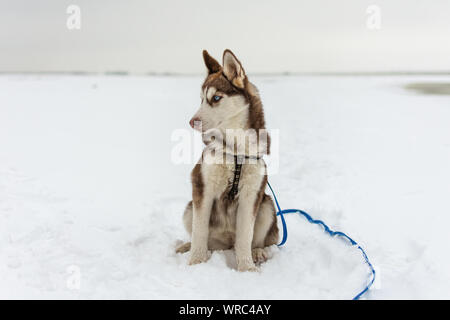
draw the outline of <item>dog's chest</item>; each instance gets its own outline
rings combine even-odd
[[[236,167],[234,163],[230,164],[202,164],[202,175],[204,179],[205,189],[206,193],[218,198],[222,195],[228,193],[232,187],[235,176]],[[262,178],[263,180],[264,165],[259,162],[263,161],[259,161],[255,164],[242,164],[238,179],[238,192],[244,188],[249,191],[258,192],[261,186]]]

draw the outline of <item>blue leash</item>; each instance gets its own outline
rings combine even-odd
[[[315,224],[321,225],[324,229],[331,237],[338,236],[342,237],[348,240],[352,245],[357,247],[361,252],[363,256],[365,261],[369,267],[372,275],[372,278],[368,285],[359,293],[352,300],[359,300],[370,288],[374,284],[376,274],[375,270],[363,248],[355,241],[343,232],[335,231],[331,230],[323,221],[314,219],[307,213],[301,210],[297,209],[289,209],[281,210],[281,209],[276,196],[269,182],[267,183],[273,195],[276,205],[278,209],[277,216],[280,216],[282,222],[283,234],[282,240],[278,246],[281,246],[285,244],[287,240],[287,227],[285,219],[283,214],[294,213],[298,213],[304,216],[310,223]]]

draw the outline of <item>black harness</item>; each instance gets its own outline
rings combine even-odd
[[[241,174],[242,166],[244,159],[253,159],[258,160],[262,158],[260,157],[255,156],[239,155],[234,155],[234,161],[235,165],[234,176],[232,186],[228,194],[228,198],[229,200],[233,200],[237,194],[238,190],[239,182]]]

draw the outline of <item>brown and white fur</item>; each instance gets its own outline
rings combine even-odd
[[[250,83],[240,62],[229,49],[223,53],[223,67],[204,50],[203,56],[208,72],[201,89],[201,106],[190,122],[192,127],[200,121],[206,146],[199,162],[195,166],[191,174],[193,200],[188,203],[183,216],[184,225],[191,237],[191,242],[180,245],[176,251],[180,253],[190,251],[189,265],[207,261],[211,250],[235,249],[237,267],[238,271],[257,271],[256,263],[260,263],[268,259],[267,247],[277,243],[278,239],[278,231],[275,207],[271,198],[265,192],[267,180],[265,161],[261,159],[245,159],[242,168],[238,191],[234,199],[230,200],[228,194],[233,181],[235,166],[234,161],[224,161],[224,154],[252,155],[250,150],[256,150],[256,157],[269,153],[270,139],[255,148],[249,148],[248,144],[241,144],[237,142],[233,145],[224,147],[223,139],[205,139],[207,131],[218,130],[226,139],[228,129],[252,129],[258,132],[265,129],[265,121],[261,101],[256,87]],[[217,161],[204,161],[208,158]]]

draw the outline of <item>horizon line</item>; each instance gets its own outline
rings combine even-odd
[[[415,75],[450,75],[450,70],[445,71],[364,71],[356,72],[352,71],[340,72],[261,72],[249,73],[250,76],[392,76]],[[183,77],[198,76],[204,76],[204,73],[187,73],[165,72],[145,72],[115,71],[105,71],[101,72],[89,71],[81,71],[75,70],[73,71],[0,71],[0,75],[77,75],[81,76],[86,75],[98,75],[121,76],[179,76]]]

